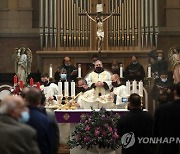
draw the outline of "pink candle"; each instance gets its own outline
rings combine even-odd
[[[40,91],[40,82],[37,82],[37,87]]]
[[[30,78],[30,86],[32,87],[34,84],[33,78]]]
[[[24,85],[23,86],[23,82],[24,81],[20,80],[20,88],[23,89]]]
[[[15,75],[14,78],[14,85],[17,85],[18,79],[17,75]]]

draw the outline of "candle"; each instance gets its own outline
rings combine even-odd
[[[40,91],[40,82],[37,82],[37,87]]]
[[[58,95],[62,95],[62,82],[58,82]]]
[[[75,97],[75,82],[73,80],[71,83],[71,97]]]
[[[130,96],[130,81],[128,81],[126,82],[127,92],[127,96]]]
[[[33,78],[30,78],[30,86],[32,87],[34,84]]]
[[[81,64],[78,64],[78,78],[81,78]]]
[[[143,96],[143,82],[141,81],[139,81],[139,94],[142,98]]]
[[[15,75],[14,78],[14,85],[17,85],[18,79],[17,75]]]
[[[151,78],[151,65],[149,65],[148,68],[148,78]]]
[[[137,81],[134,80],[133,83],[132,93],[137,93]]]
[[[49,71],[49,77],[52,78],[53,77],[52,72],[52,64],[50,64]]]
[[[66,82],[64,82],[64,96],[67,97],[69,96],[69,84],[66,80]]]
[[[120,78],[123,78],[123,67],[121,63],[120,66]]]
[[[23,82],[24,81],[20,80],[20,89],[23,89],[24,85],[23,86]]]

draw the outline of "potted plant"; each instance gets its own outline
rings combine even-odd
[[[82,149],[86,149],[88,150],[96,148],[98,152],[103,151],[107,149],[115,150],[119,148],[121,143],[121,139],[117,133],[116,125],[119,118],[120,118],[119,114],[112,113],[114,112],[112,111],[107,111],[103,108],[102,108],[98,111],[92,110],[92,115],[87,114],[83,116],[81,116],[81,120],[80,122],[75,128],[74,132],[72,132],[72,134],[71,138],[68,142],[69,147],[72,148],[79,147]]]

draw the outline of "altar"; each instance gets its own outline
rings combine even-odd
[[[74,128],[76,124],[80,122],[81,116],[83,116],[85,114],[91,115],[92,114],[92,110],[90,109],[83,109],[85,110],[79,109],[75,109],[77,110],[55,110],[55,115],[58,123],[63,124],[61,125],[66,125],[67,123],[67,127],[69,126],[70,131],[70,135],[73,130],[74,132]],[[92,154],[94,153],[93,151],[89,152],[91,151],[87,151],[84,149],[73,148],[75,149],[70,149],[70,154]],[[105,109],[108,111],[113,111],[114,114],[118,113],[120,116],[126,113],[127,112],[129,112],[129,110],[125,109]],[[105,152],[103,153],[105,154],[121,154],[121,150],[119,149],[115,150],[117,151]],[[95,109],[95,111],[99,112],[99,109]],[[66,128],[65,126],[64,128]],[[69,124],[71,125],[68,125]],[[62,127],[63,129],[63,126]]]

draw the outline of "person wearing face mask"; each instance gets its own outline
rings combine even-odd
[[[110,88],[111,88],[111,74],[107,71],[103,69],[102,61],[98,60],[95,63],[95,70],[88,75],[86,79],[89,87],[94,88],[95,90],[96,95],[99,96],[104,95],[108,93]]]
[[[163,69],[163,71],[168,71],[168,64],[166,60],[165,60],[162,52],[158,52],[157,55],[157,69],[159,76]]]
[[[50,100],[55,100],[56,98],[57,93],[58,95],[58,86],[56,84],[49,81],[49,77],[48,73],[43,73],[41,76],[41,82],[42,84],[40,88],[42,90],[46,97],[46,99],[52,101]]]
[[[19,96],[14,96],[10,95],[5,98],[2,102],[0,109],[0,132],[1,136],[0,145],[0,153],[5,154],[26,154],[24,153],[33,154],[40,154],[40,153],[36,139],[37,135],[35,130],[29,126],[25,124],[22,124],[28,122],[30,117],[28,109],[25,104],[24,100]]]
[[[70,82],[73,80],[74,81],[76,81],[77,75],[77,70],[75,66],[71,65],[71,59],[69,57],[65,57],[63,60],[63,64],[59,67],[59,70],[65,69],[66,71],[66,80]],[[62,76],[59,77],[62,78]]]
[[[138,81],[142,81],[140,80],[144,81],[145,73],[143,66],[137,61],[137,58],[134,54],[131,58],[132,61],[131,64],[126,67],[125,72],[125,81],[129,81],[127,80],[131,81],[135,80]]]
[[[126,107],[126,103],[123,102],[122,99],[126,99],[128,98],[127,93],[127,88],[126,86],[121,84],[120,78],[118,74],[113,74],[111,78],[112,84],[113,88],[112,86],[111,92],[112,91],[110,95],[111,95],[112,98],[114,98],[114,103],[116,104],[117,108],[124,108]]]
[[[172,79],[171,81],[168,77],[168,73],[166,71],[162,71],[160,74],[160,78],[156,80],[155,79],[154,85],[152,89],[152,93],[151,91],[154,100],[157,101],[158,101],[159,96],[163,94],[166,95],[167,95],[168,98],[167,99],[168,101],[172,100],[172,90],[173,84]]]

